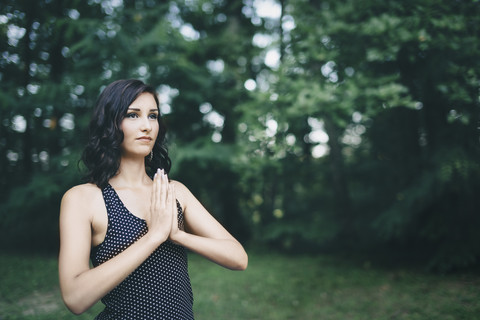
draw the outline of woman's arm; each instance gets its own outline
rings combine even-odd
[[[174,225],[169,239],[197,253],[222,266],[234,270],[246,270],[248,263],[248,257],[242,245],[212,216],[188,189],[188,188],[178,181],[172,181],[175,190],[175,194],[184,208],[185,227],[188,232],[180,231]]]
[[[155,179],[152,195],[152,211],[159,214],[152,214],[146,219],[149,227],[149,232],[115,257],[94,268],[90,268],[89,262],[90,256],[92,233],[92,222],[95,211],[106,209],[100,189],[92,185],[83,185],[71,189],[63,196],[60,212],[60,242],[59,265],[59,278],[62,297],[67,307],[76,315],[84,312],[119,284],[145,260],[163,242],[167,239],[174,213],[169,210],[165,210],[165,203],[161,204],[161,200],[167,197],[161,198],[158,190],[162,188],[159,179]],[[166,194],[166,186],[168,182],[163,185],[163,194]],[[154,191],[157,196],[153,196]]]

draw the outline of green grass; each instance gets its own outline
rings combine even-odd
[[[329,256],[286,256],[274,254],[250,253],[249,268],[243,272],[235,272],[224,269],[196,255],[190,254],[190,272],[195,300],[194,308],[197,320],[214,320],[218,319],[239,320],[327,319],[335,320],[358,319],[430,319],[441,320],[480,319],[480,276],[473,274],[435,275],[403,269],[387,270],[366,265],[362,266]],[[78,317],[71,314],[62,303],[58,288],[56,259],[51,257],[34,256],[19,256],[0,254],[0,320],[13,319],[92,319],[103,308],[100,304]]]

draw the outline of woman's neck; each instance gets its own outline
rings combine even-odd
[[[122,157],[119,168],[118,172],[115,176],[110,179],[110,183],[118,186],[116,187],[134,187],[143,185],[147,184],[151,182],[151,180],[146,173],[145,168],[145,163],[143,158],[138,159],[126,158]]]

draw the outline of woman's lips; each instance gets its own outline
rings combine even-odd
[[[147,136],[145,136],[137,138],[137,140],[141,141],[148,142],[152,141],[152,138]]]

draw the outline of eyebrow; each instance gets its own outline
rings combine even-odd
[[[141,111],[141,109],[139,108],[130,108],[129,106],[128,110],[137,111]],[[154,108],[156,109],[151,109],[148,111],[153,112],[158,112],[158,109]]]

